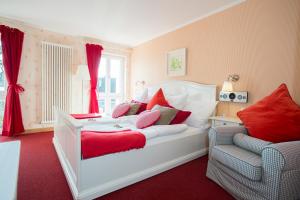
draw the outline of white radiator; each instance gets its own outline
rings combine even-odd
[[[63,45],[50,43],[46,42],[42,42],[42,118],[41,123],[50,123],[54,121],[54,106],[57,107],[66,112],[69,113],[71,108],[71,80],[72,58],[72,54],[73,52],[72,47]]]

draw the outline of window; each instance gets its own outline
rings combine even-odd
[[[98,74],[98,84],[97,88],[98,94],[98,102],[99,108],[103,110],[106,113],[111,113],[113,108],[118,104],[124,101],[125,93],[125,57],[113,55],[104,54],[101,58]]]
[[[2,50],[1,41],[0,43],[0,128],[2,128],[3,123],[4,109],[5,105],[6,89],[6,84],[4,70],[2,54]]]

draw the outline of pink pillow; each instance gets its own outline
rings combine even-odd
[[[142,129],[151,126],[157,122],[159,120],[160,116],[160,111],[158,110],[154,110],[156,111],[145,111],[139,114],[136,121],[136,127],[140,129]]]
[[[112,115],[112,118],[117,118],[122,116],[126,114],[129,110],[130,109],[130,105],[127,103],[123,103],[118,105],[114,108]]]

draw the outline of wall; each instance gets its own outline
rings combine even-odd
[[[24,37],[23,50],[18,82],[25,88],[25,92],[20,95],[23,119],[23,122],[26,130],[31,129],[47,127],[47,124],[40,124],[41,118],[41,75],[41,65],[42,61],[41,48],[41,42],[44,41],[73,46],[72,86],[72,112],[81,112],[82,104],[81,96],[78,98],[78,91],[81,91],[82,83],[76,75],[78,65],[86,64],[85,43],[100,43],[104,48],[104,53],[111,53],[123,55],[128,58],[128,63],[130,63],[130,55],[131,49],[126,47],[91,38],[88,38],[76,36],[65,35],[41,29],[25,23],[0,17],[0,24],[4,24],[19,29],[25,33]],[[89,81],[85,81],[84,84],[86,96],[84,97],[88,98],[88,93]],[[129,70],[127,70],[127,80],[129,77]],[[88,103],[84,107],[87,111]],[[88,102],[88,100],[83,101]]]
[[[250,96],[248,105],[267,95],[283,82],[287,84],[292,95],[300,105],[300,0],[248,0],[236,6],[214,15],[208,17],[170,33],[138,46],[133,49],[132,58],[132,77],[131,82],[133,92],[136,81],[145,80],[147,85],[156,84],[172,78],[166,75],[166,53],[172,50],[185,47],[188,49],[187,63],[188,63],[186,76],[175,78],[181,80],[186,80],[209,84],[216,84],[220,90],[223,82],[229,74],[236,73],[240,75],[240,81],[234,85],[236,90],[245,91],[249,91]],[[242,108],[247,106],[247,104],[220,103],[218,108],[219,114],[223,114],[235,116],[236,112]]]
[[[19,78],[18,82],[24,86],[26,91],[21,94],[21,104],[23,111],[23,118],[25,129],[41,128],[47,125],[40,125],[41,117],[41,42],[45,41],[73,46],[74,51],[72,72],[73,76],[73,96],[72,111],[77,112],[81,111],[81,98],[78,98],[78,90],[81,90],[81,83],[76,76],[77,66],[86,63],[84,44],[88,42],[99,43],[103,45],[106,52],[122,54],[128,57],[127,74],[127,81],[132,84],[127,84],[127,93],[134,90],[135,82],[143,79],[148,86],[171,79],[166,73],[166,53],[171,50],[184,47],[188,49],[188,62],[187,75],[175,79],[193,81],[201,83],[216,84],[220,88],[227,75],[233,73],[238,73],[242,79],[235,85],[236,90],[247,90],[250,94],[249,105],[269,93],[281,83],[286,82],[293,97],[300,105],[300,0],[248,0],[239,5],[203,19],[194,23],[150,41],[134,48],[131,57],[131,49],[120,45],[108,43],[104,41],[76,36],[65,35],[49,31],[18,21],[0,17],[0,24],[18,28],[25,33]],[[234,115],[242,107],[248,106],[244,104],[232,104],[220,103],[219,108],[219,114]],[[88,89],[88,81],[83,84]]]

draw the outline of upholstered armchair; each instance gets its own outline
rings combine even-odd
[[[209,158],[207,170],[207,177],[213,180],[236,198],[241,199],[258,200],[262,199],[275,200],[293,200],[300,199],[300,141],[287,142],[274,144],[248,136],[247,131],[243,126],[230,127],[229,126],[211,128],[209,132]]]

